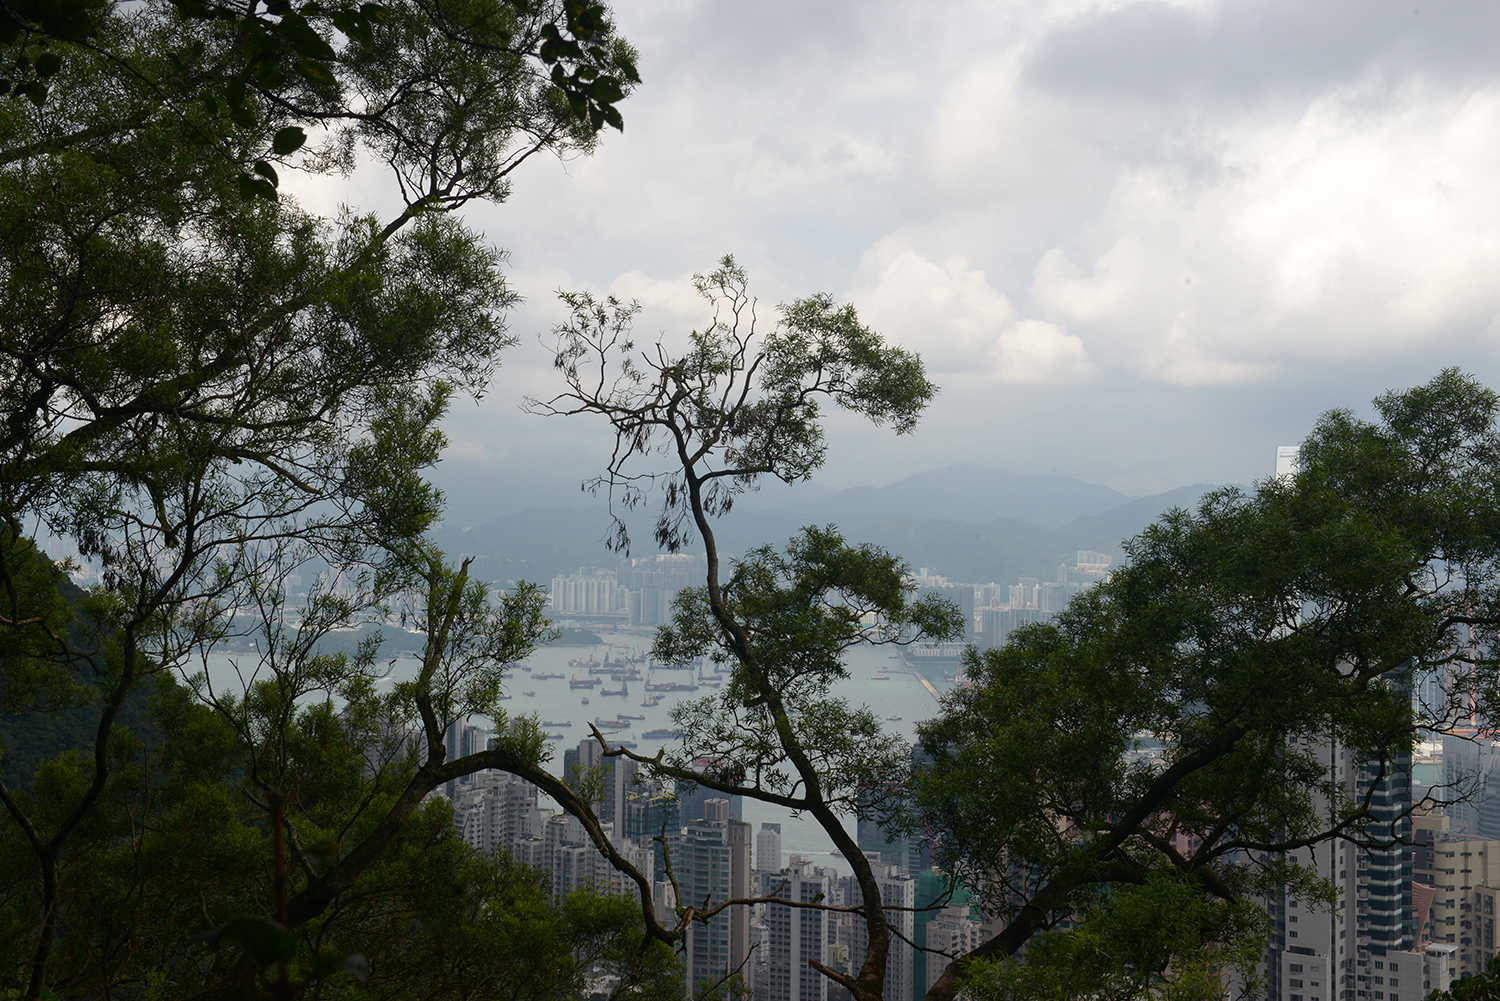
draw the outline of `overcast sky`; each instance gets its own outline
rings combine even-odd
[[[592,159],[528,163],[509,202],[470,214],[491,239],[509,251],[512,282],[528,301],[511,319],[522,340],[482,404],[460,403],[448,425],[453,448],[438,475],[463,525],[538,503],[568,502],[607,452],[606,428],[584,420],[545,420],[519,412],[520,397],[557,387],[539,336],[557,319],[556,288],[606,290],[644,303],[640,333],[677,335],[706,318],[687,281],[728,251],[749,267],[755,292],[766,305],[823,290],[857,305],[867,323],[924,356],[942,392],[916,433],[901,440],[846,419],[833,420],[826,485],[881,484],[960,461],[1067,475],[1141,495],[1195,482],[1248,482],[1273,471],[1275,446],[1299,441],[1319,411],[1340,406],[1367,412],[1371,397],[1456,364],[1500,387],[1500,4],[1474,2],[1101,2],[718,2],[623,0],[614,5],[621,31],[640,48],[643,85],[623,106],[625,134],[610,133]]]

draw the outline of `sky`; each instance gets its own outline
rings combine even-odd
[[[708,318],[689,277],[734,253],[764,307],[822,291],[856,305],[864,322],[922,355],[942,391],[914,433],[901,438],[841,414],[829,419],[829,461],[817,478],[830,487],[877,485],[960,462],[1067,475],[1141,496],[1196,482],[1249,482],[1273,472],[1276,445],[1298,442],[1321,411],[1340,407],[1368,414],[1372,397],[1457,365],[1500,387],[1500,5],[1366,0],[1215,2],[975,2],[621,0],[613,5],[620,31],[639,48],[642,85],[621,107],[626,123],[589,158],[528,162],[506,203],[470,210],[469,220],[509,254],[509,279],[526,300],[510,319],[520,341],[481,402],[459,401],[446,426],[452,446],[436,477],[450,497],[450,518],[469,525],[534,504],[583,503],[578,481],[601,468],[610,444],[607,427],[583,418],[541,418],[521,411],[522,397],[557,391],[545,334],[561,317],[557,289],[588,289],[642,302],[638,339],[675,338]]]

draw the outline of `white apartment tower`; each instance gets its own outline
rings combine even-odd
[[[756,837],[755,848],[755,869],[762,872],[775,873],[781,871],[782,865],[781,824],[763,822]]]
[[[884,1001],[907,1001],[912,997],[914,973],[914,954],[911,944],[914,928],[915,881],[901,873],[900,867],[880,863],[869,853],[872,860],[872,868],[881,893],[883,907],[902,909],[885,910],[885,917],[889,925],[901,934],[892,935],[888,952],[883,995]],[[855,914],[851,930],[850,965],[855,966],[862,963],[869,942],[865,922]]]
[[[706,800],[703,819],[687,823],[677,847],[678,858],[672,863],[686,902],[699,907],[750,896],[750,825],[729,818],[729,800],[719,798]],[[748,973],[751,910],[748,906],[735,906],[720,912],[706,923],[691,922],[686,940],[687,986],[690,998],[695,985],[706,979],[716,980],[731,972]]]
[[[825,962],[828,919],[828,911],[768,904],[764,906],[765,954],[758,968],[755,989],[755,1001],[826,1001],[828,979],[808,965],[809,960]],[[794,859],[793,864],[780,872],[769,871],[763,874],[765,895],[798,902],[828,901],[831,891],[829,875],[821,873],[810,863]]]

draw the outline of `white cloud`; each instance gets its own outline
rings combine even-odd
[[[1035,269],[1031,303],[1044,315],[1084,333],[1100,363],[1149,379],[1190,384],[1248,380],[1307,363],[1327,364],[1404,351],[1435,339],[1469,341],[1500,315],[1500,189],[1500,87],[1435,95],[1416,85],[1394,101],[1371,101],[1368,89],[1356,88],[1314,99],[1294,121],[1248,121],[1225,127],[1208,148],[1216,168],[1193,176],[1170,162],[1123,168],[1104,216],[1096,224],[1109,247],[1082,269],[1059,247],[1043,253]]]
[[[958,373],[1008,382],[1052,383],[1079,378],[1089,373],[1091,364],[1081,341],[1053,323],[1020,317],[1007,298],[990,284],[982,271],[971,269],[963,256],[952,256],[940,263],[933,263],[895,237],[885,237],[863,255],[850,300],[858,306],[863,320],[896,342],[920,352],[933,372]]]

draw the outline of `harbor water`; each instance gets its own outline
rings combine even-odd
[[[605,643],[589,646],[553,646],[540,649],[507,672],[502,706],[509,717],[536,716],[550,736],[553,753],[547,767],[561,775],[563,751],[590,737],[589,724],[599,720],[626,724],[599,727],[612,742],[630,742],[637,753],[651,755],[676,738],[644,736],[651,731],[672,730],[671,709],[677,701],[715,695],[721,689],[710,668],[649,670],[645,663],[628,663],[650,649],[651,629],[622,629],[602,633]],[[890,647],[855,647],[846,656],[850,678],[835,684],[834,694],[857,706],[868,706],[890,731],[912,743],[917,723],[934,715],[939,707],[934,695],[950,688],[939,670],[925,668],[920,679]],[[781,823],[783,851],[848,872],[842,858],[832,855],[832,842],[817,823],[779,807],[745,799],[743,817],[757,832],[762,822]],[[256,666],[253,656],[219,653],[210,654],[207,674],[217,691],[242,689]],[[385,684],[414,676],[419,661],[412,656],[395,657]],[[621,690],[621,684],[602,671],[606,659],[628,672],[634,667],[641,679],[624,682],[625,695],[604,693]],[[698,684],[697,691],[647,692],[645,684]],[[474,718],[471,725],[493,729],[493,720]],[[572,687],[572,681],[597,681],[591,687]],[[846,817],[846,827],[853,833],[854,820]]]

